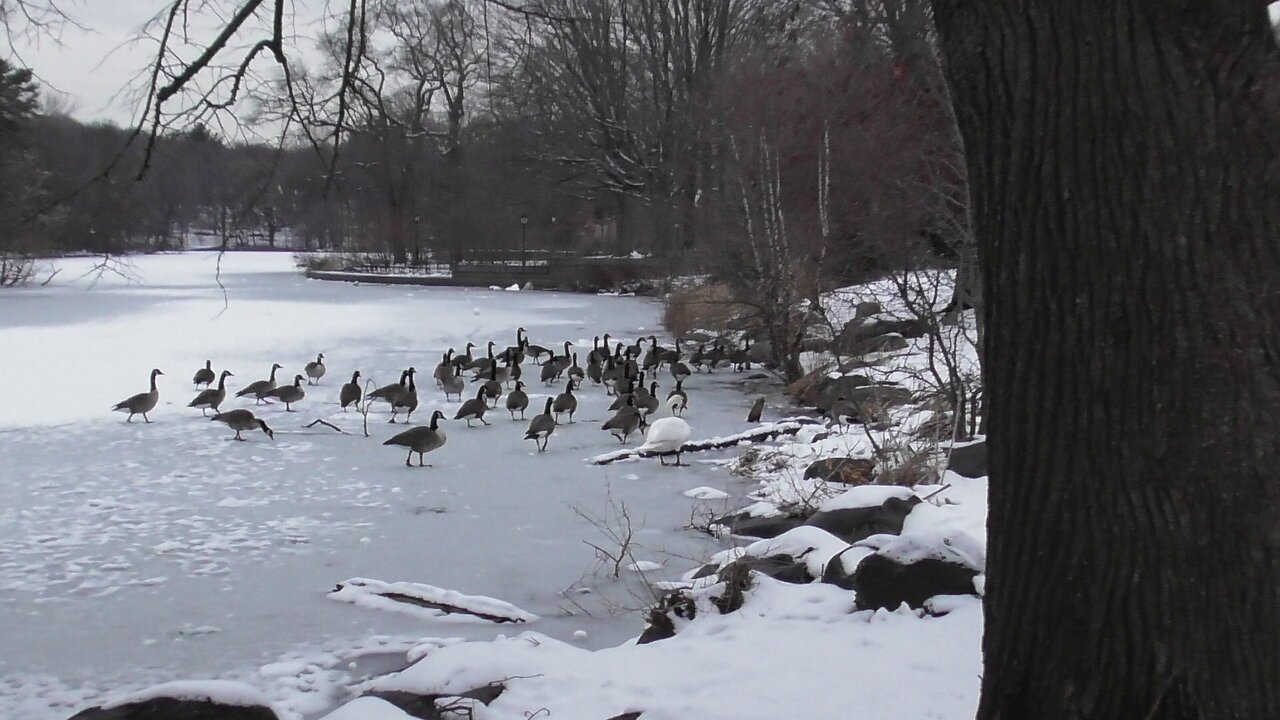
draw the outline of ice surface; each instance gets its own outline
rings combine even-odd
[[[586,465],[582,459],[617,446],[600,429],[608,403],[601,389],[583,388],[577,423],[558,428],[545,455],[519,439],[526,425],[494,412],[492,427],[470,429],[450,420],[448,445],[428,457],[435,467],[405,469],[403,453],[379,443],[404,426],[387,424],[383,407],[370,416],[371,439],[362,438],[359,414],[338,409],[337,390],[356,368],[376,383],[393,382],[408,364],[421,370],[419,420],[438,407],[451,418],[458,403],[446,403],[429,376],[442,351],[468,342],[512,344],[518,325],[544,346],[609,332],[625,339],[659,326],[659,306],[652,300],[552,293],[361,285],[304,279],[285,253],[230,253],[221,262],[228,304],[215,282],[215,254],[145,256],[134,261],[141,285],[107,274],[95,286],[77,277],[92,261],[72,259],[49,286],[0,291],[0,376],[8,379],[0,412],[0,622],[5,650],[0,656],[0,717],[10,720],[61,719],[109,694],[176,679],[230,678],[264,682],[258,668],[303,661],[302,673],[270,681],[267,694],[299,718],[325,712],[340,698],[323,689],[350,672],[311,661],[311,648],[328,657],[382,636],[390,646],[437,635],[490,639],[505,626],[449,623],[333,602],[326,597],[335,584],[353,576],[397,579],[503,599],[540,616],[539,632],[563,639],[587,630],[586,649],[615,645],[641,632],[640,614],[612,612],[649,592],[644,582],[675,578],[720,547],[714,539],[682,529],[695,502],[679,493],[698,485],[720,488],[741,499],[751,484],[712,464],[670,469],[648,460],[617,467]],[[258,432],[237,444],[226,429],[184,406],[195,394],[189,379],[206,358],[235,372],[229,390],[266,376],[274,361],[288,378],[324,351],[329,373],[290,414],[278,405],[255,408],[277,432],[274,443]],[[616,581],[590,573],[596,557],[583,540],[605,543],[601,532],[573,509],[605,517],[609,496],[629,507],[639,557],[676,557],[658,570]],[[697,403],[686,416],[708,437],[739,432],[750,400],[733,387],[734,373],[718,372],[685,381]],[[153,423],[125,424],[110,404],[144,389],[152,367],[164,369]],[[560,389],[544,388],[534,377],[531,406]],[[300,426],[323,417],[350,433]],[[570,587],[594,591],[568,599],[560,593]],[[223,408],[254,407],[250,401],[228,399]],[[732,458],[733,450],[699,456]]]

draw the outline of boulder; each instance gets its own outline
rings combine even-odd
[[[827,411],[837,398],[842,396],[849,400],[856,389],[873,384],[865,375],[855,374],[846,375],[835,378],[827,378],[825,372],[816,379],[811,396],[807,398],[796,397],[797,402],[808,405],[813,405],[823,412]]]
[[[208,700],[186,699],[170,697],[157,697],[107,708],[92,707],[72,715],[70,720],[174,720],[180,718],[184,720],[278,720],[276,713],[268,707],[255,705],[251,706],[228,705]]]
[[[921,502],[919,497],[913,496],[905,500],[897,497],[889,497],[880,506],[836,509],[814,513],[802,524],[820,528],[849,543],[855,543],[877,534],[890,534],[895,535],[901,533],[904,520],[914,507]]]
[[[904,349],[908,346],[907,339],[921,337],[930,330],[930,321],[922,319],[863,321],[857,318],[845,324],[834,341],[835,348],[845,355],[856,356],[877,352],[885,352]]]
[[[980,441],[975,443],[953,448],[950,452],[949,470],[965,477],[972,478],[982,477],[988,475],[988,460],[986,442]]]
[[[731,565],[737,564],[751,570],[756,571],[780,581],[795,584],[807,584],[815,579],[808,574],[806,563],[797,560],[790,555],[784,554],[761,557],[744,556],[726,565],[726,569]]]
[[[871,384],[869,379],[861,375],[847,375],[836,379],[819,391],[815,405],[818,410],[825,413],[835,401],[842,397],[860,407],[865,407],[873,412],[866,414],[875,415],[874,411],[887,407],[905,404],[913,399],[911,391],[895,385]]]
[[[784,515],[780,515],[768,517],[754,517],[740,513],[736,513],[717,518],[712,524],[721,525],[727,528],[733,535],[766,539],[775,537],[802,524],[802,519]]]
[[[925,559],[906,565],[900,564],[882,555],[874,554],[863,559],[854,572],[849,583],[856,594],[857,609],[898,609],[904,602],[913,608],[922,609],[926,600],[937,595],[975,595],[974,579],[978,572],[967,566],[936,559]]]
[[[810,464],[803,475],[805,479],[821,479],[828,482],[856,485],[871,484],[874,480],[875,463],[871,460],[858,458],[838,457],[821,459]]]
[[[394,705],[408,715],[425,720],[444,720],[455,715],[441,712],[441,707],[437,704],[439,700],[446,698],[465,698],[475,700],[485,705],[489,704],[504,692],[505,686],[500,683],[495,683],[459,693],[452,693],[447,695],[435,694],[421,694],[403,691],[375,691],[368,694]]]
[[[856,304],[854,318],[860,320],[868,316],[883,312],[882,306],[877,301],[863,301]]]

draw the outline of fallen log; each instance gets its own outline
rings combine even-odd
[[[776,439],[782,436],[795,435],[803,429],[823,424],[820,420],[806,417],[791,418],[733,435],[686,442],[681,448],[680,453],[686,453],[730,448],[748,442],[756,442]],[[586,460],[589,464],[604,465],[630,458],[649,458],[673,453],[666,453],[650,450],[642,450],[638,447],[623,449],[595,456]],[[831,433],[827,432],[814,439],[820,439]]]

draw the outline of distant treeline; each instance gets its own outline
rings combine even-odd
[[[365,20],[363,53],[351,60],[343,52],[346,27],[320,42],[332,60],[298,70],[293,97],[260,90],[251,101],[255,128],[291,127],[279,145],[230,142],[210,115],[160,135],[142,179],[137,179],[146,139],[114,125],[83,123],[5,94],[13,129],[0,144],[0,182],[14,189],[4,193],[0,242],[9,253],[172,249],[197,233],[203,241],[381,252],[396,261],[459,259],[470,250],[536,248],[685,257],[748,293],[785,297],[779,283],[803,284],[802,295],[840,278],[963,254],[966,235],[963,164],[934,49],[928,0],[870,3],[836,0],[783,3],[761,0],[546,0],[535,17],[481,2],[386,0]],[[31,85],[20,70],[5,65],[6,87]]]

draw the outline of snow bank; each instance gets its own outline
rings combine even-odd
[[[184,680],[164,683],[152,686],[143,690],[115,697],[100,705],[104,709],[110,709],[130,704],[161,698],[195,701],[206,701],[229,706],[271,706],[270,702],[262,692],[253,686],[240,682],[221,680]]]

